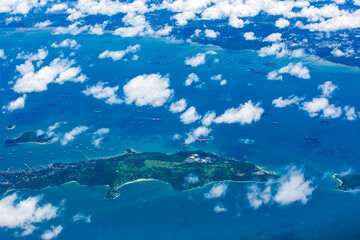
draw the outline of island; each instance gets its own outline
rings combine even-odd
[[[157,180],[165,182],[171,185],[174,189],[185,190],[203,186],[208,183],[224,181],[232,181],[245,182],[249,181],[260,182],[264,182],[271,178],[279,178],[276,174],[268,172],[248,162],[231,159],[227,159],[214,154],[201,151],[195,151],[179,152],[175,154],[168,154],[156,152],[147,152],[139,153],[129,149],[122,155],[114,157],[97,159],[68,163],[55,163],[35,169],[17,171],[11,170],[0,172],[0,194],[4,194],[6,191],[20,189],[41,189],[52,186],[57,186],[69,182],[76,182],[82,185],[105,185],[110,187],[105,198],[112,199],[118,196],[118,189],[125,184],[136,181],[145,180]]]
[[[45,134],[38,134],[34,131],[30,131],[32,132],[26,132],[17,137],[13,139],[8,139],[4,142],[7,144],[13,144],[28,143],[45,144],[52,143],[52,141],[54,137],[47,137],[47,135]]]
[[[346,191],[356,191],[360,190],[360,175],[356,174],[349,174],[345,176],[341,176],[337,174],[336,174],[332,176],[334,177],[333,178],[338,180],[340,183],[340,185],[336,187],[337,190]]]

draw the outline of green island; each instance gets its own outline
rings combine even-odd
[[[249,181],[264,182],[271,178],[278,178],[278,175],[266,171],[248,162],[223,158],[214,154],[201,151],[195,151],[181,152],[174,154],[168,154],[156,152],[150,152],[138,153],[129,148],[123,155],[114,157],[97,159],[70,163],[56,163],[41,167],[37,169],[16,171],[10,170],[0,172],[0,195],[10,190],[21,189],[42,189],[51,186],[56,186],[73,181],[83,185],[106,185],[110,188],[107,193],[106,198],[111,199],[118,197],[118,188],[125,184],[136,181],[145,180],[159,180],[170,184],[174,189],[185,190],[203,186],[209,183],[223,181],[235,181],[242,182]]]
[[[340,183],[340,185],[336,187],[337,190],[346,191],[351,191],[360,190],[360,175],[356,174],[351,174],[344,176],[339,176],[338,174],[334,174],[336,175],[333,175],[333,178],[338,180]]]
[[[38,135],[36,132],[32,131],[30,132],[26,132],[17,137],[13,139],[8,139],[4,142],[7,144],[13,144],[28,143],[47,144],[52,142],[53,138],[54,137],[47,137],[46,134],[44,134]]]

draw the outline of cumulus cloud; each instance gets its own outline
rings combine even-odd
[[[286,174],[277,180],[268,180],[262,189],[259,185],[253,185],[249,186],[247,196],[249,203],[252,208],[256,209],[263,205],[274,203],[276,203],[282,206],[288,205],[295,202],[299,202],[302,204],[306,204],[310,198],[314,189],[313,184],[311,180],[306,180],[302,169],[299,169],[293,166],[288,169]]]
[[[45,49],[37,49],[39,50],[35,53],[28,53],[22,52],[17,54],[16,59],[23,59],[31,61],[39,61],[39,64],[41,64],[44,59],[48,56],[48,51]]]
[[[51,225],[51,229],[44,231],[44,233],[40,236],[42,240],[49,240],[57,238],[59,234],[60,234],[63,229],[64,228],[60,225],[56,227],[52,226]]]
[[[245,40],[256,40],[257,38],[257,36],[256,38],[254,32],[245,32],[243,36],[244,36]]]
[[[188,86],[190,86],[194,81],[194,83],[199,82],[199,77],[194,73],[190,73],[192,74],[189,74],[185,82],[185,85]]]
[[[36,131],[37,136],[40,136],[45,135],[46,137],[47,138],[52,138],[51,141],[52,142],[56,142],[58,139],[58,135],[53,131],[60,127],[61,123],[58,122],[54,124],[49,126],[47,131],[45,133],[43,130],[39,129]]]
[[[278,98],[273,100],[272,103],[275,107],[279,108],[283,108],[290,105],[299,105],[299,104],[303,99],[304,101],[304,97],[299,98],[299,97],[292,95],[285,99],[284,99],[281,97]]]
[[[228,211],[226,207],[221,203],[219,203],[214,207],[214,211],[215,213],[226,212]]]
[[[14,193],[5,197],[0,200],[0,227],[11,229],[16,229],[24,231],[18,235],[23,236],[31,235],[36,228],[35,224],[45,222],[58,216],[59,211],[59,207],[54,206],[50,203],[44,204],[40,204],[43,196],[30,197],[23,199],[16,194],[18,193]]]
[[[327,81],[324,83],[319,85],[318,88],[318,89],[322,91],[322,95],[320,96],[329,98],[331,97],[333,92],[337,89],[339,88],[334,84],[333,85],[332,81]]]
[[[67,9],[68,7],[67,3],[57,3],[59,4],[54,4],[49,8],[46,10],[46,13],[50,13],[59,12]]]
[[[341,107],[337,107],[333,104],[330,105],[328,99],[326,98],[313,98],[312,101],[306,102],[303,103],[301,108],[306,111],[308,112],[311,117],[317,116],[318,114],[322,112],[322,113],[321,117],[328,118],[337,118],[341,116],[342,115],[342,111]]]
[[[204,196],[205,198],[210,199],[224,197],[226,193],[228,186],[228,184],[222,183],[218,183],[213,185],[209,192],[205,193]]]
[[[216,118],[215,118],[214,122],[217,123],[226,123],[230,124],[235,123],[239,123],[242,125],[246,124],[250,124],[259,120],[260,120],[261,116],[264,111],[260,106],[260,102],[254,105],[250,99],[249,101],[244,104],[239,104],[241,105],[237,108],[232,108],[228,109],[221,115]]]
[[[58,48],[68,48],[77,49],[82,45],[80,45],[75,41],[77,40],[70,39],[66,39],[64,40],[60,43],[59,44],[55,43],[52,44],[51,47]]]
[[[47,21],[36,23],[34,26],[37,28],[44,28],[49,26],[53,23],[49,20],[45,20]]]
[[[130,104],[135,103],[135,105],[140,106],[150,105],[154,107],[158,107],[163,105],[173,94],[174,90],[169,89],[170,84],[169,83],[169,78],[167,75],[163,76],[159,74],[143,74],[145,75],[140,75],[130,80],[123,88],[125,96],[125,103]]]
[[[185,109],[187,105],[186,99],[183,98],[177,101],[178,102],[173,102],[170,106],[170,110],[172,113],[176,113],[183,112]]]
[[[107,50],[102,53],[98,56],[101,59],[106,58],[110,58],[114,61],[117,61],[121,59],[128,53],[135,53],[140,49],[140,45],[138,44],[130,46],[128,46],[125,50],[115,51],[111,51]]]
[[[268,73],[267,78],[269,80],[282,80],[283,78],[281,74],[287,73],[293,76],[304,79],[309,79],[310,77],[309,71],[307,67],[302,65],[302,64],[300,61],[299,63],[293,64],[294,63],[289,63],[287,66],[283,67],[278,70],[275,70]]]
[[[89,29],[89,25],[81,26],[82,24],[78,21],[71,24],[66,27],[58,27],[54,29],[53,34],[57,35],[62,34],[66,34],[77,35],[83,32],[88,30]]]
[[[355,111],[355,107],[346,106],[344,107],[345,115],[347,120],[352,121],[357,119],[357,115]]]
[[[75,215],[72,219],[73,222],[76,223],[82,221],[86,223],[90,223],[91,221],[91,215],[84,215],[83,213],[79,213]]]
[[[216,117],[216,113],[213,111],[210,111],[206,112],[206,113],[202,119],[202,123],[204,126],[208,126],[212,124],[214,121]]]
[[[275,26],[279,28],[284,28],[288,26],[289,26],[290,23],[287,19],[281,18],[279,19],[275,22]]]
[[[82,68],[78,67],[72,67],[75,63],[75,61],[66,59],[56,58],[47,66],[43,67],[36,71],[31,59],[27,61],[23,64],[16,66],[17,71],[20,73],[20,77],[17,79],[13,88],[14,91],[20,93],[35,92],[39,92],[47,90],[47,85],[51,83],[55,83],[62,84],[67,81],[79,82],[83,82],[86,80],[86,76],[80,73]]]
[[[322,117],[327,118],[337,118],[341,116],[342,114],[342,109],[341,107],[337,107],[333,104],[332,104],[328,106],[323,110],[323,112]]]
[[[220,74],[216,75],[211,76],[211,77],[210,79],[215,81],[219,81],[220,83],[220,85],[225,85],[227,84],[227,80],[222,78],[222,75]]]
[[[212,38],[213,39],[218,37],[220,33],[219,32],[215,32],[215,31],[210,29],[206,29],[205,32],[205,37],[210,38]]]
[[[108,21],[105,21],[101,24],[95,24],[94,26],[90,26],[88,33],[94,35],[103,35],[105,30],[104,30],[108,23]]]
[[[185,65],[189,65],[193,67],[196,67],[205,63],[205,59],[207,54],[213,55],[217,53],[213,51],[208,51],[205,53],[199,53],[197,54],[193,57],[189,58],[187,57],[185,61]]]
[[[104,138],[104,136],[108,134],[110,131],[110,129],[108,128],[101,128],[99,129],[93,133],[93,141],[92,143],[97,147],[99,147],[101,143]]]
[[[288,52],[284,43],[273,43],[271,46],[267,46],[262,48],[258,51],[258,55],[261,57],[269,56],[273,55],[277,55],[275,56],[279,58],[284,56],[289,53]]]
[[[197,184],[199,182],[199,178],[196,174],[192,173],[188,174],[185,178],[185,180],[186,184]]]
[[[11,112],[15,110],[24,108],[25,104],[25,101],[27,96],[25,93],[23,96],[19,97],[15,100],[10,102],[7,106],[3,106],[2,109],[7,110]]]
[[[76,136],[80,135],[82,133],[88,129],[88,127],[84,126],[77,126],[69,132],[65,133],[61,141],[61,144],[64,145],[65,145],[74,140]]]
[[[280,33],[273,33],[271,34],[266,37],[265,37],[263,41],[268,42],[276,42],[281,41],[282,34]]]
[[[235,28],[243,28],[244,26],[244,21],[235,16],[230,16],[229,19],[229,25]]]
[[[5,54],[4,49],[0,49],[0,59],[6,59],[6,55]]]
[[[29,0],[12,0],[10,1],[1,1],[0,4],[0,13],[20,14],[26,15],[27,14],[34,8],[39,8],[43,6],[47,3],[47,1]]]
[[[118,96],[116,93],[119,88],[119,86],[118,85],[113,87],[105,86],[107,83],[102,82],[98,82],[96,85],[92,86],[87,86],[87,87],[83,92],[85,95],[90,96],[90,95],[97,99],[104,99],[106,103],[111,105],[115,104],[119,104],[123,102],[123,100],[118,98]]]
[[[201,118],[201,116],[196,112],[196,108],[192,106],[193,107],[188,108],[181,116],[180,114],[180,120],[185,124],[189,124],[193,123]]]
[[[192,130],[188,133],[187,134],[187,138],[185,140],[185,144],[190,144],[196,141],[196,139],[200,138],[201,137],[207,137],[211,131],[212,130],[204,126],[201,126],[197,128]]]

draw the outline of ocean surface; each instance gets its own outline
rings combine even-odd
[[[339,183],[330,176],[350,168],[359,173],[360,169],[360,156],[359,139],[360,125],[358,121],[347,121],[342,118],[330,119],[328,124],[321,123],[319,117],[310,117],[308,113],[295,107],[274,108],[271,101],[282,96],[286,98],[291,95],[304,96],[308,100],[321,94],[318,85],[330,80],[339,87],[330,102],[342,106],[349,105],[360,106],[360,100],[358,96],[360,69],[332,63],[309,56],[297,59],[285,59],[276,66],[268,64],[274,57],[259,58],[256,51],[223,49],[210,45],[202,45],[167,39],[145,38],[118,38],[112,35],[92,36],[80,34],[72,37],[82,46],[76,50],[46,47],[50,55],[44,60],[45,64],[62,54],[67,57],[75,51],[73,58],[89,79],[84,83],[49,84],[47,91],[28,94],[25,109],[1,115],[0,126],[17,125],[13,130],[0,129],[0,142],[28,131],[45,130],[56,122],[67,122],[57,130],[63,134],[80,125],[88,126],[89,130],[64,147],[58,142],[45,145],[34,144],[4,145],[0,148],[0,171],[12,167],[16,170],[25,169],[24,163],[35,168],[45,163],[70,162],[121,154],[129,147],[141,152],[148,151],[175,153],[184,147],[184,136],[197,124],[185,125],[179,121],[179,114],[173,114],[168,110],[169,104],[156,108],[122,104],[111,105],[82,93],[87,85],[94,85],[99,81],[108,82],[108,86],[120,86],[118,95],[122,97],[122,86],[138,75],[156,73],[163,75],[169,74],[170,88],[174,89],[174,101],[185,97],[189,106],[195,106],[198,113],[203,115],[209,110],[214,110],[219,115],[229,108],[237,107],[251,99],[254,103],[260,102],[266,113],[259,121],[250,125],[228,124],[211,125],[212,131],[207,143],[196,142],[188,146],[189,150],[204,150],[224,156],[248,161],[278,174],[284,174],[287,166],[294,165],[304,169],[306,177],[312,179],[315,189],[307,204],[296,203],[286,206],[274,204],[263,206],[255,210],[250,207],[246,195],[249,183],[230,183],[225,198],[207,199],[203,195],[210,190],[211,185],[183,192],[175,190],[165,183],[154,181],[132,183],[119,189],[120,196],[113,200],[105,200],[106,186],[87,187],[72,183],[41,190],[21,190],[17,191],[22,198],[42,194],[43,201],[62,206],[61,216],[40,225],[36,233],[21,239],[39,239],[39,234],[52,225],[62,224],[63,230],[57,239],[290,239],[360,239],[360,194],[341,192],[334,189]],[[14,58],[19,51],[33,52],[56,41],[59,42],[69,37],[52,35],[50,30],[26,30],[8,29],[1,31],[0,44]],[[268,72],[301,60],[305,66],[308,62],[311,79],[300,79],[286,74],[283,81],[268,81],[265,73],[257,73],[247,70],[258,69],[267,64],[261,71]],[[17,73],[15,67],[24,61],[15,58],[0,65],[0,100],[3,105],[18,96],[9,87],[9,83]],[[106,50],[121,50],[136,43],[141,45],[138,61],[125,60],[97,59],[98,55]],[[184,64],[185,58],[207,51],[215,51],[217,55],[207,55],[205,64],[193,68]],[[92,143],[92,133],[100,128],[110,128],[110,132],[97,149]],[[184,86],[185,79],[193,71],[200,77],[201,87]],[[72,223],[72,217],[80,212],[91,217],[91,223]],[[0,239],[12,239],[14,235],[11,229],[0,229]],[[228,83],[223,86],[209,78],[220,73]],[[214,207],[220,203],[227,207],[227,212],[214,213]],[[196,51],[166,64],[157,63],[166,62],[192,50]],[[318,141],[305,141],[304,136],[316,137]],[[243,144],[241,139],[253,139],[253,144]],[[183,138],[174,141],[173,134],[180,134]],[[269,124],[270,120],[280,124]]]

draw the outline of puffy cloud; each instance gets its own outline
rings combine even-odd
[[[340,57],[345,56],[345,53],[340,50],[341,49],[335,48],[337,49],[333,49],[331,52],[332,55],[336,57]]]
[[[274,55],[276,55],[276,57],[281,58],[279,57],[284,57],[288,52],[284,43],[274,43],[270,46],[264,47],[259,50],[258,53],[259,56],[262,57]]]
[[[75,215],[72,219],[74,223],[76,223],[80,221],[82,221],[86,223],[90,223],[91,221],[91,215],[84,215],[83,213],[79,213]]]
[[[303,103],[302,108],[303,110],[307,111],[310,115],[312,117],[317,116],[320,111],[321,113],[321,111],[329,106],[329,102],[327,98],[313,98],[312,101],[306,102]]]
[[[119,104],[123,102],[123,100],[118,98],[118,96],[116,93],[116,92],[119,88],[119,86],[110,87],[108,86],[104,87],[107,83],[102,82],[98,82],[96,85],[92,86],[87,86],[87,87],[83,92],[85,95],[90,96],[90,95],[97,99],[106,99],[106,103],[111,105],[114,104]]]
[[[113,61],[116,61],[121,59],[126,55],[124,54],[131,53],[135,53],[140,49],[140,45],[138,44],[135,45],[129,46],[124,50],[116,51],[109,51],[107,50],[102,53],[98,56],[100,59],[107,58],[112,58]]]
[[[280,33],[273,33],[269,35],[265,38],[264,39],[263,41],[268,42],[276,42],[281,41],[281,38],[282,34]]]
[[[13,90],[18,93],[35,92],[39,92],[47,90],[47,85],[51,83],[57,83],[62,84],[66,81],[80,82],[84,82],[86,80],[86,76],[82,74],[79,74],[81,71],[80,67],[71,67],[76,62],[71,60],[66,59],[56,58],[47,66],[43,67],[37,71],[35,71],[35,68],[30,59],[23,64],[16,66],[17,71],[20,73],[20,77],[16,81],[15,85],[13,86]]]
[[[201,137],[207,137],[211,131],[212,130],[204,126],[197,127],[199,128],[194,129],[188,133],[187,134],[187,138],[185,140],[185,144],[190,144],[196,141],[196,139],[200,138]]]
[[[158,107],[163,105],[172,96],[174,91],[171,89],[169,89],[169,79],[167,75],[163,76],[159,74],[143,74],[145,75],[140,75],[130,80],[123,88],[125,96],[125,101],[128,105],[134,103],[138,106],[150,105],[154,107]]]
[[[176,113],[183,112],[185,109],[187,105],[186,99],[183,98],[177,101],[178,102],[173,102],[170,106],[170,110],[172,113]]]
[[[244,35],[245,40],[256,40],[257,38],[257,36],[256,38],[254,32],[245,32]]]
[[[205,32],[205,37],[209,38],[213,38],[213,39],[218,37],[219,33],[220,32],[215,32],[215,31],[210,29],[206,29]]]
[[[53,34],[57,35],[62,34],[66,34],[77,35],[83,32],[88,30],[89,28],[89,26],[85,25],[80,27],[81,23],[79,22],[74,22],[74,23],[66,27],[58,27],[54,29]]]
[[[299,202],[306,205],[314,190],[311,180],[306,180],[302,169],[298,169],[294,167],[289,168],[286,174],[277,180],[271,180],[267,181],[263,189],[260,188],[259,185],[251,185],[248,189],[247,197],[250,205],[252,208],[256,209],[263,205],[270,204],[275,202],[283,206],[288,205],[295,202]]]
[[[207,126],[211,125],[213,121],[214,121],[216,117],[216,113],[213,111],[208,111],[204,116],[202,120],[202,124],[205,126]]]
[[[42,240],[49,240],[57,238],[59,234],[60,234],[63,229],[64,228],[60,225],[56,227],[52,226],[51,225],[51,229],[44,231],[44,233],[40,236]]]
[[[7,106],[3,106],[2,108],[7,110],[11,112],[17,109],[21,109],[24,108],[25,104],[26,97],[27,97],[25,93],[23,96],[19,97],[15,100],[10,102]]]
[[[58,135],[53,131],[60,127],[61,123],[58,122],[54,124],[50,126],[49,125],[47,132],[43,132],[45,131],[39,129],[39,130],[36,131],[37,136],[45,135],[47,138],[51,138],[52,136],[51,142],[56,142],[58,139]]]
[[[332,94],[338,87],[331,82],[333,81],[327,81],[324,83],[319,85],[318,88],[318,89],[322,91],[322,95],[320,96],[330,98]]]
[[[213,80],[221,82],[220,83],[220,85],[225,85],[227,84],[227,80],[223,79],[221,74],[219,74],[217,75],[210,76],[212,77],[209,79]]]
[[[176,15],[172,16],[173,17],[171,18],[176,20],[178,25],[183,26],[187,24],[188,22],[188,20],[193,19],[195,18],[195,14],[192,12],[181,12],[183,13],[174,14]]]
[[[37,53],[29,53],[27,54],[23,52],[17,54],[16,59],[25,59],[31,61],[40,61],[44,60],[47,56],[48,55],[48,51],[45,49],[38,49]]]
[[[219,203],[214,207],[214,212],[216,213],[225,212],[229,211],[227,209],[223,204]]]
[[[51,25],[53,23],[49,20],[45,20],[47,21],[36,23],[34,26],[37,28],[44,28]]]
[[[74,140],[76,136],[80,135],[82,133],[88,129],[88,127],[84,126],[77,126],[69,132],[65,133],[61,141],[61,144],[64,145],[68,144],[68,142],[70,142]]]
[[[0,200],[0,227],[12,229],[20,229],[24,231],[19,236],[26,236],[32,234],[35,229],[37,228],[34,224],[45,222],[58,216],[59,208],[49,203],[40,205],[40,201],[42,200],[42,196],[30,197],[26,199],[22,199],[15,193],[14,193],[5,197]]]
[[[287,66],[283,67],[278,70],[275,70],[268,73],[267,78],[269,80],[282,80],[283,78],[280,74],[287,73],[291,75],[300,78],[305,79],[309,79],[310,77],[309,71],[307,67],[302,65],[302,64],[300,61],[299,63],[293,64],[294,63],[289,63]]]
[[[357,116],[355,111],[355,107],[345,106],[344,109],[346,117],[347,120],[352,121],[357,119]]]
[[[108,134],[110,130],[109,128],[101,128],[99,129],[93,133],[93,141],[92,143],[97,147],[99,147],[101,143],[104,138],[104,136]]]
[[[323,112],[322,117],[327,118],[337,118],[341,116],[342,114],[342,108],[340,107],[336,107],[334,106],[336,105],[332,104],[323,109]]]
[[[181,116],[180,114],[180,120],[185,124],[190,124],[200,119],[202,117],[196,112],[196,108],[192,106],[193,107],[188,108]]]
[[[255,106],[250,99],[249,101],[244,104],[239,104],[241,105],[237,108],[232,108],[228,109],[221,115],[214,120],[215,123],[229,123],[227,124],[235,123],[239,123],[242,125],[246,124],[250,124],[259,120],[260,120],[261,116],[264,111],[260,106],[260,103],[257,103]]]
[[[188,174],[185,178],[185,182],[188,184],[195,184],[199,182],[199,178],[196,174],[192,173]]]
[[[199,77],[194,73],[190,73],[192,74],[189,74],[185,82],[186,87],[187,86],[190,86],[194,81],[195,83],[199,81]]]
[[[102,35],[104,34],[104,30],[108,23],[108,21],[105,21],[101,24],[95,24],[94,26],[90,26],[89,30],[89,34],[96,35]]]
[[[235,28],[243,28],[244,26],[244,21],[235,16],[230,16],[229,19],[229,25]]]
[[[273,100],[272,103],[275,107],[279,108],[283,108],[290,105],[299,105],[299,104],[303,99],[304,101],[304,97],[299,98],[299,97],[292,95],[288,97],[290,98],[284,99],[281,97],[278,98]]]
[[[227,184],[222,183],[218,183],[213,185],[209,192],[205,193],[205,198],[210,199],[224,197],[226,193],[228,186]]]
[[[34,8],[38,8],[43,6],[48,2],[45,0],[46,1],[32,0],[12,0],[10,1],[1,1],[0,4],[0,13],[20,14],[21,14],[25,15],[29,13],[29,11],[33,9]]]
[[[217,53],[213,51],[208,51],[205,53],[199,53],[197,54],[193,57],[189,58],[187,57],[184,64],[189,65],[193,67],[196,67],[205,63],[205,58],[207,54],[213,55]]]
[[[5,54],[4,49],[0,49],[0,59],[6,59],[6,55]]]
[[[46,10],[46,13],[50,13],[59,12],[67,9],[68,7],[67,3],[57,3],[59,4],[54,4],[49,8]]]
[[[290,23],[287,19],[281,18],[279,19],[275,22],[275,26],[279,28],[284,28],[288,26],[289,26]]]
[[[70,39],[66,39],[64,40],[60,43],[59,44],[55,43],[52,44],[51,47],[58,48],[66,48],[68,47],[73,49],[77,49],[82,45],[80,45],[75,41],[77,40]]]

